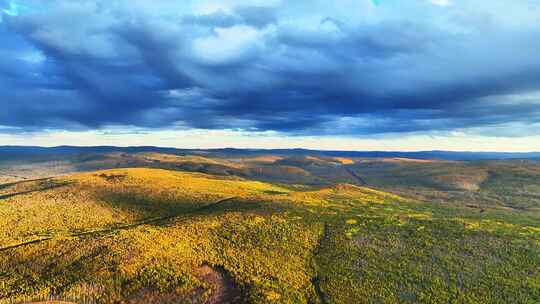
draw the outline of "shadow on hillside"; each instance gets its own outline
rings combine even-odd
[[[93,301],[88,301],[84,294],[63,295],[73,286],[85,282],[91,282],[95,275],[104,265],[104,258],[112,252],[110,247],[106,245],[85,244],[75,241],[63,241],[62,246],[56,246],[56,250],[48,250],[46,255],[36,254],[28,256],[25,249],[12,250],[4,253],[7,258],[2,260],[2,270],[6,271],[0,274],[0,279],[11,276],[15,280],[6,280],[0,292],[0,303],[27,303],[55,301],[67,301],[77,303],[97,303]],[[36,296],[31,294],[41,290],[50,290],[47,295]],[[26,291],[27,296],[21,296],[21,290]],[[30,273],[34,275],[24,275]]]
[[[176,200],[164,196],[153,196],[135,191],[119,191],[115,189],[100,189],[91,194],[93,199],[105,207],[118,210],[136,215],[137,218],[141,219],[174,215],[186,213],[194,210],[201,206],[199,203]]]
[[[42,187],[40,187],[36,189],[26,190],[28,191],[22,191],[0,195],[0,200],[8,199],[14,197],[22,195],[30,194],[49,190],[68,186],[73,183],[67,182],[55,182],[45,179],[38,185]],[[13,184],[9,184],[0,186],[0,190],[12,186],[19,184],[20,183],[11,183]]]
[[[245,286],[240,286],[229,272],[221,266],[204,263],[185,272],[174,272],[168,265],[148,265],[138,269],[134,274],[122,274],[115,271],[107,280],[95,275],[105,266],[103,260],[114,256],[114,247],[107,245],[78,244],[73,242],[56,252],[48,252],[48,256],[35,256],[30,259],[14,254],[10,260],[13,265],[8,272],[1,274],[20,278],[6,283],[0,291],[0,303],[69,303],[83,303],[87,304],[108,303],[154,304],[163,303],[197,303],[201,304],[244,303],[247,296]],[[123,263],[117,259],[110,259],[106,262],[109,269],[114,270]],[[30,294],[45,290],[49,292],[36,296]],[[26,278],[23,274],[34,273],[32,277]],[[202,284],[194,283],[193,278],[197,278]],[[24,289],[27,295],[19,292]]]
[[[269,204],[261,201],[252,201],[242,200],[241,198],[233,197],[230,198],[226,199],[205,205],[200,208],[196,209],[193,214],[202,215],[220,215],[227,212],[244,212],[258,210],[262,209]]]
[[[120,192],[113,189],[108,189],[93,193],[94,199],[110,208],[124,211],[136,214],[138,219],[136,222],[114,227],[110,227],[110,229],[125,229],[140,225],[148,225],[161,226],[168,225],[171,220],[195,216],[220,216],[229,212],[244,212],[269,209],[270,204],[260,201],[253,201],[244,199],[237,197],[229,197],[210,199],[206,201],[184,201],[169,197],[166,195],[160,196],[158,195],[154,196],[139,192],[133,191],[128,191]],[[119,179],[120,177],[110,177],[111,178]]]

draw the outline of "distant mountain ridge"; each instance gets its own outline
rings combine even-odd
[[[263,154],[286,155],[311,155],[333,157],[391,158],[437,159],[448,160],[510,160],[508,159],[540,161],[540,152],[525,152],[521,153],[513,152],[467,152],[445,151],[436,150],[432,151],[402,152],[396,151],[338,151],[299,149],[243,149],[231,148],[209,149],[186,149],[165,147],[145,146],[120,147],[114,146],[64,146],[50,147],[28,146],[0,146],[0,160],[8,158],[24,158],[40,156],[59,155],[85,154],[90,153],[131,153],[150,152],[174,154],[206,154],[221,155],[259,155]]]

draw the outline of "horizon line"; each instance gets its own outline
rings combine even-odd
[[[462,153],[467,153],[488,154],[492,153],[503,154],[540,154],[540,151],[522,151],[518,152],[498,151],[462,150],[443,150],[439,149],[427,150],[343,150],[323,149],[325,148],[317,149],[304,148],[298,147],[290,148],[245,148],[231,147],[209,148],[186,148],[167,146],[141,145],[130,145],[126,146],[118,145],[57,145],[51,146],[29,145],[0,145],[0,148],[42,148],[46,149],[65,148],[127,148],[125,149],[134,148],[148,148],[169,149],[198,151],[233,150],[269,151],[284,150],[300,150],[318,152],[371,152],[394,153],[432,153],[439,152]]]

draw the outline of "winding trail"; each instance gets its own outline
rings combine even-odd
[[[154,218],[145,219],[140,221],[111,228],[99,229],[64,235],[60,235],[63,237],[74,238],[92,235],[111,233],[117,231],[124,230],[137,227],[142,225],[151,224],[159,222],[166,221],[175,218],[186,215],[195,214],[201,211],[205,211],[233,200],[237,199],[239,197],[231,197],[223,199],[210,203],[188,212],[177,214]],[[3,252],[12,249],[34,244],[36,244],[51,240],[55,238],[55,236],[51,236],[29,241],[23,242],[16,244],[3,247],[0,247],[0,252]]]
[[[318,273],[316,272],[314,276],[312,277],[311,282],[319,300],[319,304],[328,304],[327,296],[321,288],[320,283],[320,277]],[[317,246],[314,251],[314,257],[318,255],[322,249],[324,245],[329,239],[330,238],[329,231],[329,227],[330,227],[328,223],[324,223],[323,232],[322,236],[321,237],[318,242]]]

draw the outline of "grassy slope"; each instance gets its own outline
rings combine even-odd
[[[69,177],[0,187],[0,247],[50,236],[51,240],[0,251],[0,299],[53,294],[80,296],[91,295],[106,303],[136,300],[144,293],[151,293],[155,299],[165,295],[202,304],[211,292],[208,283],[196,278],[195,269],[204,264],[223,267],[242,289],[249,303],[391,303],[395,302],[426,303],[539,303],[540,297],[540,223],[527,213],[489,210],[485,212],[411,201],[375,190],[345,185],[297,192],[269,184],[238,179],[152,169],[122,169],[75,175]],[[161,218],[157,221],[138,225],[142,220]],[[86,231],[95,233],[77,235]]]
[[[423,200],[444,202],[462,206],[467,205],[477,206],[481,208],[510,209],[525,211],[535,211],[540,216],[540,168],[537,164],[530,162],[511,161],[469,162],[454,162],[438,161],[430,163],[365,161],[356,164],[351,167],[353,171],[363,178],[369,185],[408,196],[413,196]]]

